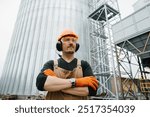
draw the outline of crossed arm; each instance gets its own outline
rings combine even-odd
[[[87,96],[89,93],[88,87],[79,87],[71,88],[72,85],[70,81],[68,80],[70,79],[64,79],[53,76],[48,76],[46,80],[44,85],[44,89],[50,92],[61,91],[65,93],[66,93],[79,96]]]
[[[76,86],[75,88],[72,88],[72,85],[69,79],[64,79],[56,77],[55,73],[50,69],[46,69],[46,70],[43,71],[45,72],[42,72],[38,75],[36,83],[37,88],[42,91],[45,90],[50,92],[61,91],[65,93],[71,94],[74,95],[80,96],[95,95],[96,93],[96,91],[98,87],[98,82],[94,76],[88,76],[80,78],[77,78],[75,82]]]

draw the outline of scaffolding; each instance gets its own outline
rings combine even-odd
[[[145,69],[146,67],[150,68],[150,53],[149,49],[150,45],[150,32],[145,32],[147,33],[140,34],[140,35],[124,41],[120,43],[116,44],[117,48],[117,56],[118,62],[120,69],[120,78],[126,77],[126,81],[122,82],[121,81],[122,91],[122,95],[123,99],[137,99],[135,100],[142,99],[149,99],[150,91],[150,75],[149,77],[150,72]],[[134,86],[135,88],[133,89],[132,87]]]
[[[92,67],[94,73],[99,81],[100,87],[99,85],[97,96],[95,97],[91,97],[94,99],[119,99],[119,96],[120,84],[117,84],[118,81],[116,81],[121,79],[117,79],[118,75],[118,66],[115,61],[116,61],[114,45],[112,39],[112,32],[111,27],[112,25],[120,20],[120,16],[119,11],[118,4],[117,0],[89,0],[90,11],[90,15],[88,16],[89,20],[90,28],[89,27],[90,35],[90,60]]]
[[[137,99],[135,100],[144,99],[150,99],[150,27],[149,23],[150,19],[150,3],[149,3],[127,17],[118,22],[112,26],[114,42],[115,43],[117,58],[119,69],[118,67],[119,72],[119,76],[121,79],[121,84],[122,92],[120,96],[124,99]]]

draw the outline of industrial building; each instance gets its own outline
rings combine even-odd
[[[71,28],[79,35],[80,51],[76,53],[76,57],[82,59],[86,60],[91,64],[93,72],[99,81],[100,85],[97,92],[97,96],[91,97],[91,99],[136,99],[134,100],[143,99],[149,99],[150,85],[150,81],[148,76],[149,72],[145,70],[145,67],[150,68],[150,44],[149,37],[150,39],[150,2],[141,0],[138,1],[134,4],[135,12],[122,20],[121,17],[117,0],[21,0],[20,6],[15,26],[5,64],[1,78],[0,85],[0,94],[1,98],[6,99],[43,99],[46,93],[38,91],[35,85],[36,78],[44,63],[49,60],[58,58],[58,52],[56,48],[57,37],[64,28]]]
[[[150,71],[150,47],[150,40],[149,42],[150,36],[150,1],[148,0],[139,0],[133,5],[134,7],[134,13],[133,13],[125,18],[120,20],[120,21],[112,26],[114,42],[117,48],[117,55],[119,70],[119,75],[121,79],[121,84],[122,94],[121,94],[123,99],[149,99],[150,85],[150,75],[149,77]]]

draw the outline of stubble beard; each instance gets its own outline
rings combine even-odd
[[[69,54],[74,54],[75,53],[74,48],[75,47],[71,46],[66,49],[72,48],[72,49],[67,51],[66,53]]]

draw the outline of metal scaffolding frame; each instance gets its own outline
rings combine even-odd
[[[150,72],[146,71],[144,67],[148,65],[149,68],[150,66],[150,65],[147,64],[145,65],[144,66],[145,58],[149,60],[150,62],[150,53],[149,49],[150,45],[150,32],[147,32],[135,37],[121,42],[122,43],[116,44],[116,48],[117,58],[119,66],[119,73],[120,78],[125,78],[125,79],[121,81],[122,93],[120,96],[124,98],[122,99],[149,99],[150,95],[150,80],[147,76]]]
[[[114,46],[112,39],[112,32],[111,27],[113,23],[115,23],[120,20],[118,4],[117,0],[89,0],[90,12],[91,12],[88,18],[89,18],[90,28],[89,27],[90,35],[90,60],[92,67],[94,73],[99,81],[100,85],[98,89],[98,92],[96,97],[91,97],[94,99],[119,99],[118,88],[120,84],[117,84],[117,79],[118,75],[117,74],[118,70],[118,66],[115,61],[116,61],[116,58]]]

